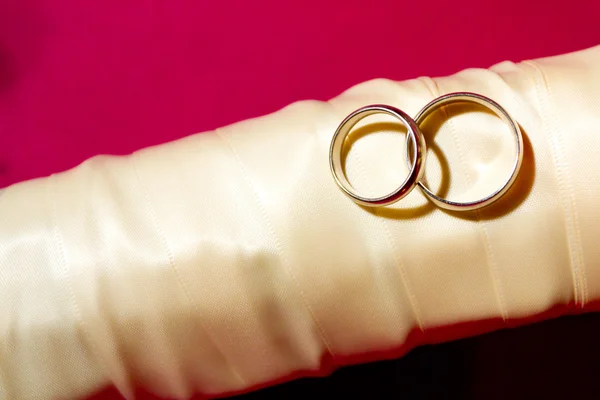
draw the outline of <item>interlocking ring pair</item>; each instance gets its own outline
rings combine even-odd
[[[371,105],[363,107],[353,112],[344,119],[335,132],[331,144],[329,157],[331,171],[335,181],[341,190],[358,204],[371,207],[377,207],[389,205],[403,199],[418,185],[428,199],[441,208],[454,211],[466,211],[480,209],[493,203],[505,194],[515,182],[523,160],[523,138],[519,126],[504,109],[494,101],[480,94],[465,92],[456,92],[441,96],[428,103],[413,119],[404,112],[394,107],[386,105]],[[431,113],[439,107],[457,102],[469,102],[478,104],[487,108],[492,111],[509,126],[516,142],[516,155],[510,175],[501,187],[492,193],[480,199],[466,202],[455,202],[436,195],[421,181],[423,176],[426,153],[426,143],[419,126]],[[412,144],[412,157],[409,175],[396,190],[384,196],[371,198],[359,195],[349,182],[342,164],[342,149],[345,141],[353,127],[360,121],[372,114],[387,114],[400,120],[407,129],[407,145]]]

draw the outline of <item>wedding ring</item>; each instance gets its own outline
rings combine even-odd
[[[429,115],[439,107],[453,103],[464,102],[469,102],[478,104],[492,111],[504,122],[508,125],[516,143],[516,156],[514,160],[510,174],[501,187],[494,192],[480,199],[467,202],[457,202],[446,199],[436,195],[420,180],[417,184],[425,195],[436,205],[441,208],[454,211],[466,211],[479,209],[488,206],[500,198],[508,191],[515,181],[517,177],[523,161],[523,139],[521,131],[518,124],[513,120],[506,110],[494,101],[480,94],[465,92],[456,92],[447,94],[439,97],[427,104],[417,115],[414,119],[419,127]],[[413,139],[411,137],[407,137],[407,143]],[[409,156],[407,153],[407,162],[409,162]]]
[[[344,119],[335,132],[331,143],[329,156],[330,168],[336,183],[342,191],[356,203],[364,206],[375,207],[388,205],[398,201],[410,193],[415,187],[422,177],[423,173],[422,167],[425,161],[426,153],[426,143],[415,121],[403,111],[387,105],[368,105],[353,112]],[[404,182],[394,191],[384,196],[371,198],[359,195],[349,182],[342,164],[342,150],[347,137],[354,126],[363,119],[374,114],[387,114],[401,121],[407,129],[407,137],[412,146],[412,160],[410,160],[410,171]]]

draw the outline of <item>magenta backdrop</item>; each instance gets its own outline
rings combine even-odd
[[[152,145],[274,111],[294,101],[305,99],[329,99],[352,85],[371,78],[384,77],[399,80],[425,75],[446,75],[468,67],[487,67],[499,61],[542,57],[586,48],[600,43],[600,2],[596,0],[503,0],[430,1],[286,0],[272,1],[126,0],[83,1],[78,0],[0,0],[0,186],[68,169],[97,154],[124,154]]]
[[[563,1],[507,0],[428,1],[288,0],[271,1],[127,0],[82,1],[78,0],[0,0],[0,186],[68,169],[96,154],[124,154],[152,145],[274,111],[300,99],[329,99],[352,85],[371,78],[409,79],[422,75],[446,75],[467,67],[487,67],[506,58],[514,61],[572,51],[600,44],[600,2],[596,0]]]

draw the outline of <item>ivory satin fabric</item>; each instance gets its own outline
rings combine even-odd
[[[470,69],[445,78],[422,78],[401,82],[379,79],[359,84],[329,102],[303,101],[272,114],[140,151],[125,157],[98,156],[67,172],[10,186],[0,193],[0,399],[80,399],[112,383],[129,399],[137,386],[163,397],[183,399],[197,393],[215,396],[248,389],[321,368],[325,359],[338,366],[363,354],[377,354],[414,345],[409,338],[415,335],[425,344],[439,328],[480,321],[526,321],[561,305],[587,306],[600,298],[600,213],[597,206],[600,195],[600,51],[600,47],[570,54],[514,64],[506,61],[489,69]],[[328,162],[329,142],[339,122],[354,109],[374,102],[394,105],[414,116],[422,106],[440,94],[465,90],[486,95],[501,104],[523,128],[526,153],[521,175],[507,196],[491,207],[467,214],[447,213],[430,205],[418,189],[390,208],[364,209],[343,195],[332,179]],[[492,191],[507,176],[515,147],[509,132],[500,120],[478,108],[459,106],[439,110],[423,128],[429,149],[425,175],[431,187],[455,200],[470,199]],[[375,195],[392,190],[406,175],[404,135],[396,123],[381,116],[356,129],[345,164],[351,181],[361,193]]]

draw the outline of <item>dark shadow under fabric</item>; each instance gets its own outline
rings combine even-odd
[[[302,379],[248,394],[231,398],[238,400],[257,400],[319,397],[332,398],[415,399],[486,399],[574,399],[583,400],[600,398],[600,314],[589,314],[578,316],[570,316],[515,329],[507,329],[468,339],[417,348],[401,359],[342,368],[328,377]]]

